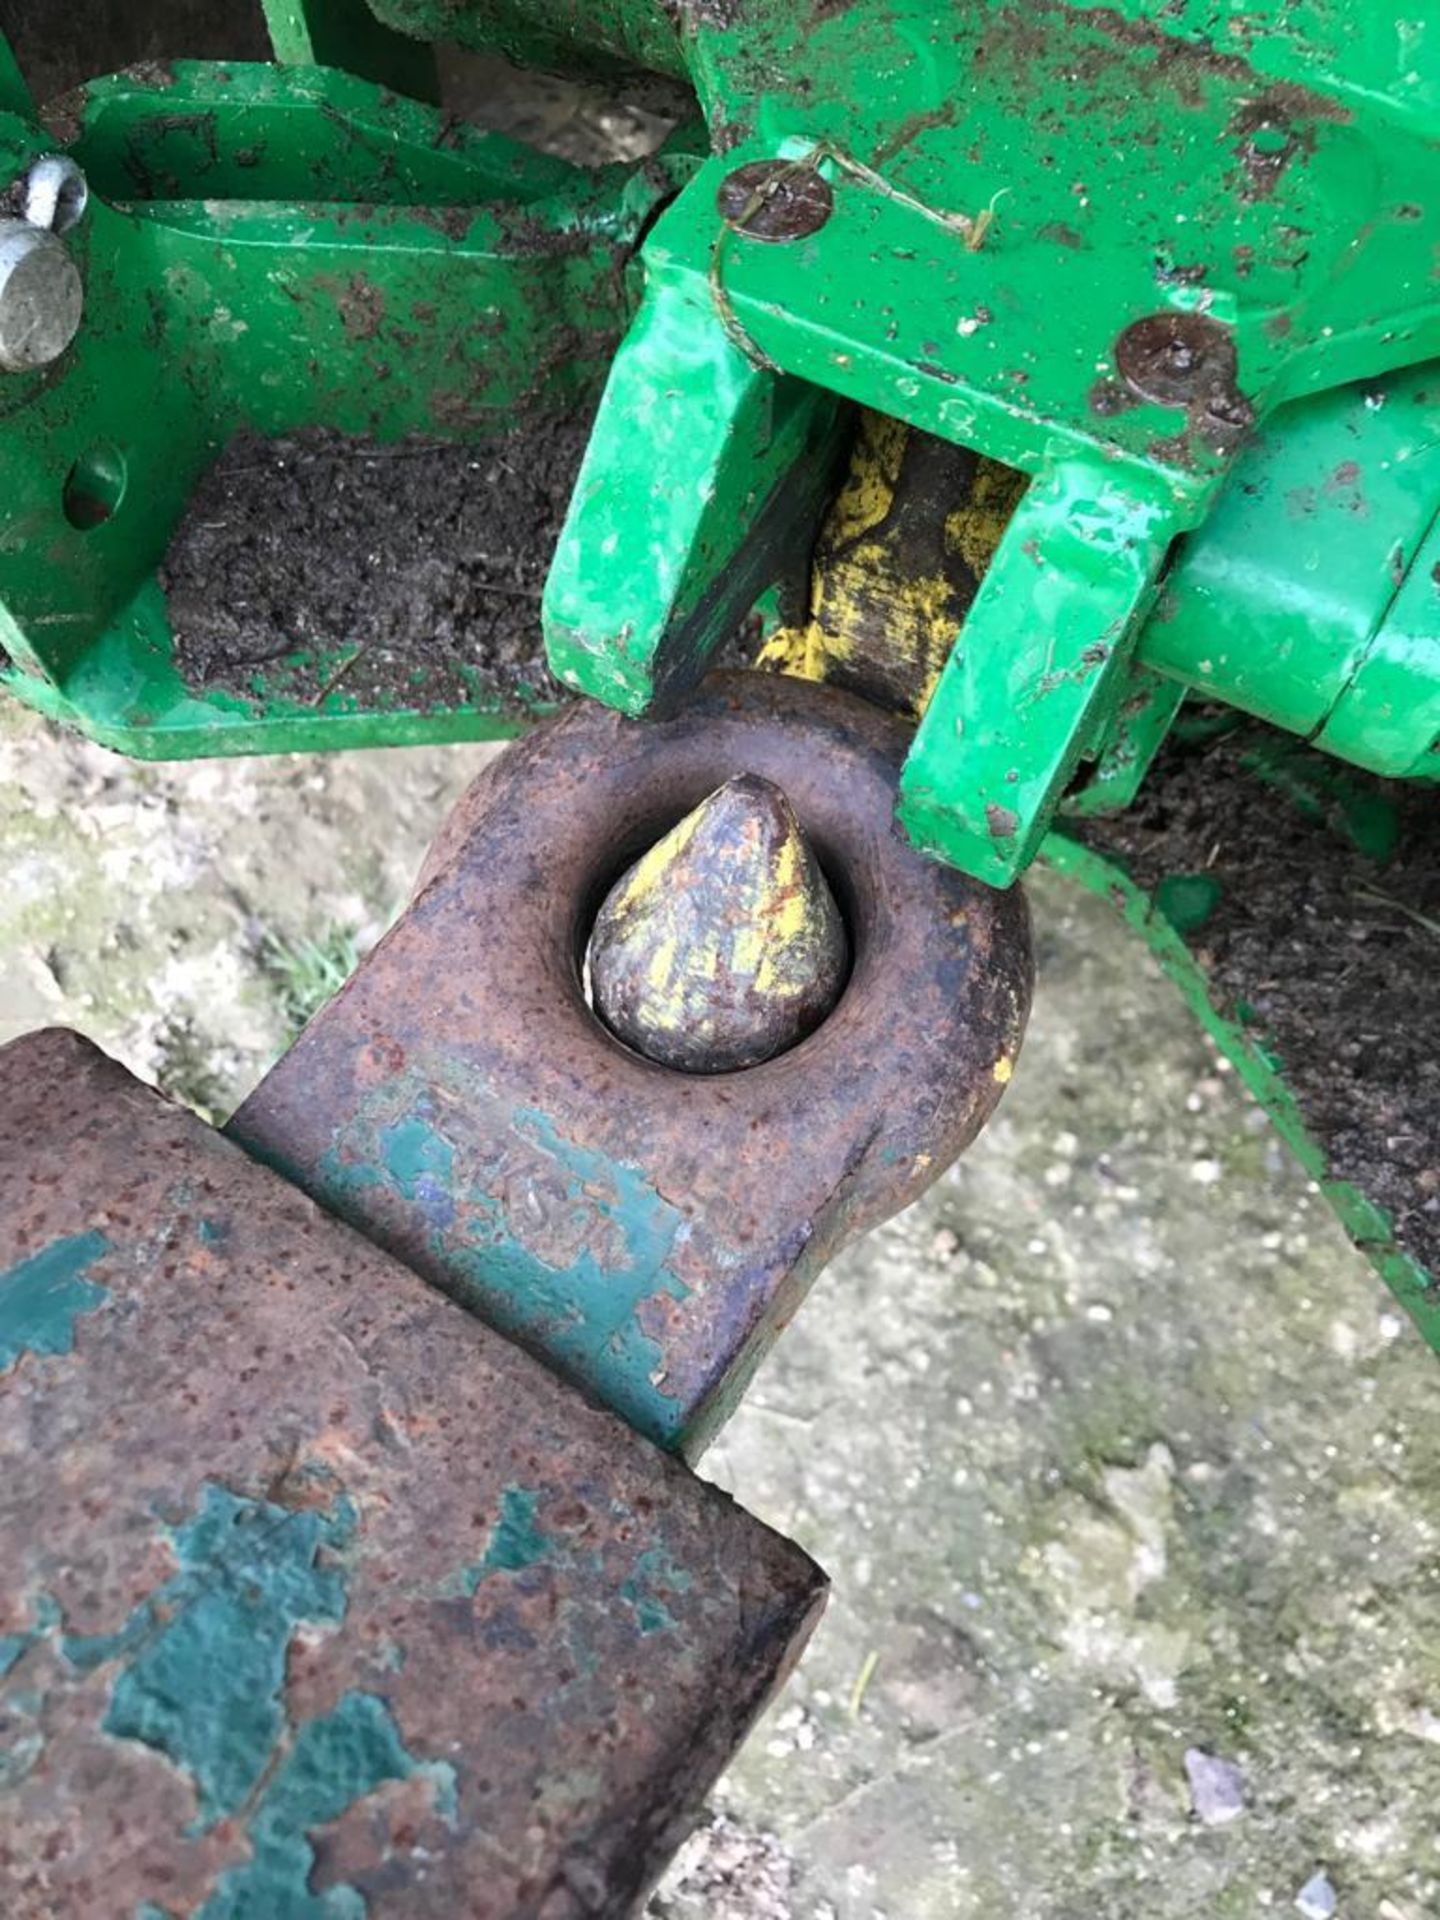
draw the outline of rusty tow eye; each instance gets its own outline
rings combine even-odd
[[[638,722],[584,703],[541,725],[484,771],[442,829],[407,914],[237,1114],[232,1131],[318,1199],[560,1369],[660,1443],[694,1455],[729,1410],[767,1346],[835,1250],[921,1193],[975,1137],[1006,1085],[1028,1012],[1032,975],[1027,909],[1018,888],[1001,894],[915,853],[892,820],[906,726],[850,695],[795,680],[751,673],[714,676],[672,717]],[[756,814],[778,849],[791,829],[777,812],[777,791],[814,866],[801,891],[824,929],[822,884],[837,921],[811,948],[823,986],[795,1027],[753,1064],[686,1056],[683,1041],[668,1050],[626,1023],[613,994],[585,992],[585,956],[627,875],[716,793]]]

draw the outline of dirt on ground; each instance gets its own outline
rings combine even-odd
[[[561,694],[545,663],[540,627],[540,595],[591,424],[588,410],[562,416],[537,414],[495,440],[467,446],[414,439],[384,445],[317,428],[274,439],[239,433],[198,487],[161,566],[181,674],[195,690],[255,695],[260,686],[304,701],[341,689],[368,707],[428,707],[491,701],[520,708]]]
[[[269,57],[269,42],[260,0],[148,0],[144,6],[116,6],[113,0],[67,0],[63,7],[54,0],[0,0],[0,29],[10,44],[35,99],[42,104],[89,80],[129,65],[187,59],[263,60]]]
[[[1169,745],[1126,814],[1087,826],[1086,837],[1107,853],[1118,854],[1140,884],[1151,889],[1171,876],[1204,876],[1206,913],[1186,937],[1226,1012],[1260,1030],[1274,1047],[1308,1128],[1324,1148],[1335,1175],[1354,1184],[1391,1218],[1400,1245],[1431,1271],[1440,1268],[1440,890],[1440,794],[1433,788],[1381,781],[1339,769],[1323,780],[1263,729],[1248,727]]]

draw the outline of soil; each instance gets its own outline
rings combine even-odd
[[[9,42],[35,100],[42,105],[89,80],[136,64],[177,59],[264,60],[271,56],[260,0],[148,0],[144,7],[117,7],[112,0],[69,0],[61,7],[52,0],[0,0],[0,30]]]
[[[1121,859],[1141,885],[1152,889],[1169,876],[1205,875],[1220,888],[1203,920],[1185,935],[1227,1013],[1245,1012],[1273,1044],[1309,1129],[1325,1150],[1334,1175],[1355,1185],[1391,1218],[1399,1244],[1432,1273],[1440,1269],[1440,797],[1435,788],[1382,781],[1323,764],[1264,729],[1246,726],[1217,737],[1171,741],[1126,814],[1085,825],[1086,840]],[[1392,810],[1396,826],[1393,849],[1382,856],[1366,826]]]
[[[175,636],[177,668],[192,688],[254,695],[262,673],[267,692],[316,701],[334,688],[370,708],[453,706],[493,700],[522,707],[562,695],[545,664],[539,614],[542,587],[589,431],[589,411],[563,416],[538,415],[482,446],[411,439],[385,446],[319,428],[273,439],[241,432],[198,487],[160,568]]]

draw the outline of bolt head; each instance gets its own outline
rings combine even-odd
[[[68,233],[80,222],[88,203],[88,184],[79,166],[66,154],[44,156],[32,165],[25,179],[23,211],[25,220],[33,226],[58,234]]]
[[[719,212],[732,229],[756,240],[782,242],[809,236],[824,226],[833,209],[833,194],[829,183],[811,166],[778,160],[750,163],[733,170],[721,184],[717,198]]]
[[[49,366],[63,354],[76,335],[83,310],[83,286],[80,273],[63,242],[52,233],[19,220],[0,220],[0,370],[23,373]]]
[[[1115,344],[1115,367],[1128,388],[1137,398],[1167,406],[1179,406],[1233,388],[1237,369],[1236,348],[1229,329],[1216,320],[1196,312],[1166,310],[1135,322],[1124,330]]]

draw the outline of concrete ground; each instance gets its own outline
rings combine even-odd
[[[832,1265],[705,1468],[829,1567],[836,1594],[799,1673],[714,1794],[714,1818],[690,1843],[652,1907],[665,1920],[1166,1920],[1302,1913],[1309,1920],[1422,1920],[1440,1910],[1440,1372],[1148,960],[1105,908],[1042,876],[1032,885],[1042,977],[1030,1039],[999,1119],[930,1196]],[[3,706],[0,720],[0,1038],[55,1020],[81,1027],[145,1077],[222,1118],[268,1065],[302,1015],[394,914],[443,811],[485,756],[481,748],[149,768],[128,764]]]

